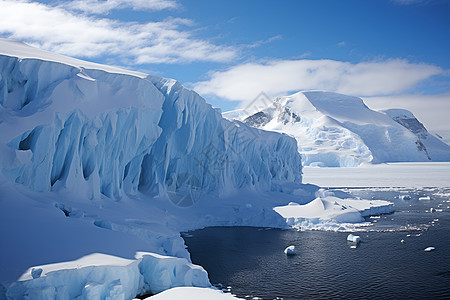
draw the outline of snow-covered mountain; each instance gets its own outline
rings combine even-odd
[[[298,92],[291,96],[278,98],[257,111],[245,110],[240,110],[223,113],[226,118],[239,120],[251,126],[266,130],[286,133],[296,138],[304,166],[352,167],[367,163],[422,161],[450,161],[450,146],[430,134],[411,112],[404,110],[390,110],[383,112],[374,111],[367,107],[360,98],[330,92],[316,91]]]

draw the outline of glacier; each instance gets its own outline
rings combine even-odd
[[[302,205],[332,197],[332,193],[325,194],[316,185],[302,184],[302,160],[296,140],[287,134],[257,129],[237,120],[227,120],[200,96],[174,80],[87,62],[40,50],[16,41],[0,40],[0,234],[3,246],[0,255],[0,298],[14,299],[30,297],[35,299],[53,297],[89,299],[129,299],[139,294],[166,292],[177,294],[175,287],[211,288],[206,271],[192,264],[180,232],[211,226],[262,226],[282,228],[296,227],[295,218],[285,216],[273,208],[285,206],[292,202]],[[367,200],[357,200],[361,207],[355,206],[350,219],[342,215],[338,220],[343,222],[360,222],[365,215],[393,211],[391,204],[376,205]],[[337,230],[327,224],[332,221],[328,210],[322,210],[322,229]],[[224,296],[210,289],[205,290],[195,289],[193,293]],[[304,222],[316,220],[317,216],[301,215]]]
[[[101,70],[70,66],[62,63],[14,57],[3,55],[0,62],[2,119],[10,119],[10,122],[2,122],[2,140],[6,145],[3,150],[10,158],[10,166],[3,166],[5,175],[14,182],[23,184],[37,191],[50,191],[62,186],[76,185],[79,191],[82,187],[89,191],[91,198],[99,193],[110,198],[120,199],[125,192],[132,194],[139,191],[154,195],[165,195],[177,175],[187,173],[198,180],[203,192],[229,193],[233,189],[249,188],[259,190],[271,190],[284,181],[301,181],[301,163],[294,142],[285,136],[255,130],[241,123],[226,121],[196,93],[186,89],[174,80],[148,76],[144,78],[123,74],[114,74]],[[26,118],[26,124],[17,127],[17,117]]]
[[[274,101],[266,101],[264,106],[255,112],[252,106],[239,110],[223,113],[226,118],[239,120],[251,126],[266,130],[286,133],[296,138],[304,166],[337,167],[354,167],[369,163],[406,162],[439,161],[450,161],[450,146],[430,134],[411,112],[404,110],[396,109],[378,112],[367,107],[361,98],[324,91],[303,91],[290,96],[276,98]]]

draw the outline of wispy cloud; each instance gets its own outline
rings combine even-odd
[[[59,4],[59,7],[71,10],[77,11],[81,11],[86,13],[99,14],[104,14],[108,13],[112,10],[114,10],[130,8],[134,10],[153,11],[163,10],[168,9],[173,9],[179,7],[178,1],[170,0],[108,0],[104,1],[96,0],[76,0],[74,1],[65,1]]]
[[[48,50],[67,55],[82,57],[96,57],[108,55],[115,55],[121,60],[136,64],[149,63],[169,63],[201,61],[220,62],[227,62],[237,57],[237,50],[231,47],[216,45],[206,40],[195,37],[186,27],[192,26],[192,21],[187,19],[170,18],[157,22],[140,23],[132,22],[123,22],[74,12],[60,6],[56,7],[29,1],[0,0],[0,36],[17,39]],[[118,1],[113,3],[127,3],[136,7],[145,2],[141,1]],[[150,1],[155,5],[159,3],[170,3],[174,1]]]
[[[340,41],[342,42],[337,43],[337,47],[340,47],[338,48],[343,47],[346,45],[346,42],[344,41]]]
[[[276,60],[263,63],[248,63],[235,66],[225,71],[211,73],[209,80],[194,84],[195,90],[201,94],[207,94],[230,100],[246,101],[251,100],[262,91],[272,96],[284,95],[301,90],[314,89],[334,91],[346,94],[363,96],[389,95],[403,92],[414,87],[419,83],[435,75],[445,74],[444,70],[434,65],[411,63],[405,60],[398,59],[383,61],[353,63],[330,60]]]
[[[262,46],[266,44],[272,43],[273,42],[277,40],[281,40],[282,39],[282,35],[276,35],[264,40],[257,41],[247,46],[249,48],[254,48]]]

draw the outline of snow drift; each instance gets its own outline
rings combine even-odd
[[[278,98],[272,102],[266,101],[265,108],[259,109],[255,112],[253,106],[244,110],[228,112],[223,115],[231,119],[237,119],[251,126],[262,129],[286,133],[296,138],[304,166],[351,167],[358,166],[363,163],[401,162],[414,161],[450,161],[450,147],[427,132],[425,128],[408,110],[390,110],[383,113],[374,111],[367,107],[360,98],[330,92],[314,91],[300,92],[291,96]]]

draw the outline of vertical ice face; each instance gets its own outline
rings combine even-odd
[[[0,60],[0,114],[3,120],[0,124],[2,134],[0,151],[6,154],[10,161],[1,163],[3,173],[12,181],[25,185],[40,192],[68,188],[93,198],[101,194],[114,199],[120,199],[124,193],[132,194],[139,191],[152,195],[165,195],[180,188],[181,177],[188,178],[204,193],[224,194],[237,189],[266,190],[279,189],[284,182],[301,182],[301,160],[295,140],[285,135],[257,130],[238,122],[227,121],[197,94],[185,88],[176,81],[152,76],[144,77],[109,72],[105,70],[68,65],[63,62],[47,61],[40,59],[23,59],[1,55]]]

